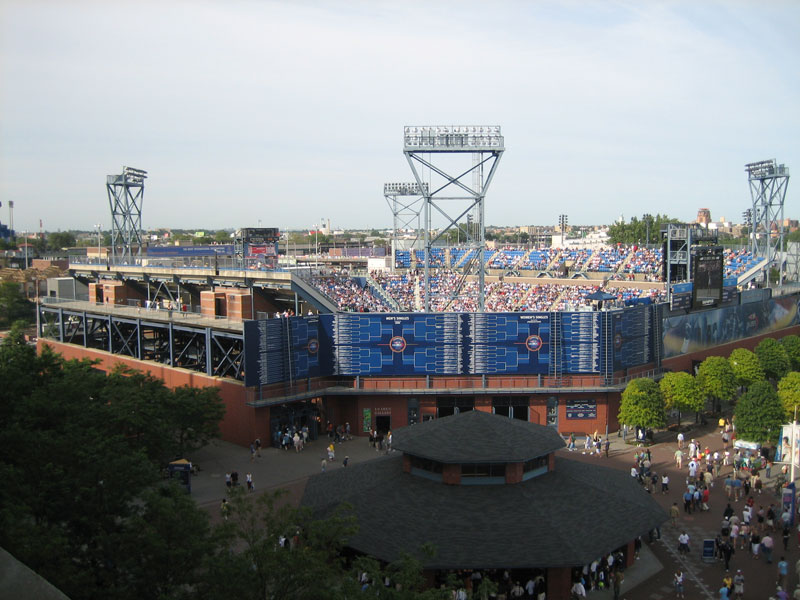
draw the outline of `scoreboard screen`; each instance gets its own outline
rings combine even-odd
[[[723,251],[721,246],[696,246],[691,249],[692,259],[693,301],[693,308],[703,308],[718,305],[722,300],[723,276]]]

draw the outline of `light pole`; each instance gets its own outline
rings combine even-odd
[[[790,451],[791,455],[790,482],[795,482],[795,463],[796,441],[797,412],[797,405],[794,405],[794,418],[792,423],[791,436]]]
[[[563,248],[565,244],[565,230],[568,224],[568,216],[565,214],[560,214],[559,217],[559,225],[561,232],[561,244]]]
[[[646,247],[649,246],[650,240],[649,235],[650,229],[650,225],[651,221],[653,218],[651,214],[644,214],[643,217],[644,222],[645,220],[646,228]]]
[[[319,250],[318,241],[319,225],[315,225],[315,266],[318,270],[318,266]]]
[[[101,229],[102,225],[100,224],[95,224],[95,227],[97,231],[97,239],[98,243],[97,252],[97,258],[98,264],[100,263],[101,253]]]
[[[24,251],[25,255],[25,268],[27,271],[28,267],[28,252],[27,235],[27,231],[24,231],[23,234]]]

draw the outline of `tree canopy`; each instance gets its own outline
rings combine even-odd
[[[21,329],[16,326],[0,346],[0,385],[5,390],[0,403],[0,469],[4,484],[0,489],[0,545],[66,593],[73,600],[94,598],[129,599],[147,597],[180,598],[201,575],[202,564],[196,557],[209,552],[210,534],[207,518],[183,492],[160,483],[161,460],[178,442],[184,416],[141,404],[143,375],[132,374],[108,377],[90,361],[66,361],[45,347],[40,355],[23,340]],[[169,403],[170,392],[148,380],[147,391]],[[213,406],[205,415],[216,420],[214,393],[200,400]],[[148,445],[159,435],[169,438],[155,451]],[[197,424],[198,429],[209,430],[217,423]],[[133,411],[143,406],[144,417],[134,416]]]
[[[779,381],[777,389],[778,396],[784,409],[785,421],[792,421],[795,416],[795,406],[800,407],[800,372],[791,371]]]
[[[34,304],[27,299],[20,284],[12,281],[4,281],[0,283],[0,329],[4,329],[8,328],[16,321],[20,320],[27,324],[33,323],[35,320],[36,309]]]
[[[697,379],[702,391],[709,397],[717,401],[727,400],[732,401],[736,393],[736,379],[730,364],[727,359],[719,356],[712,356],[705,359],[698,368]]]
[[[632,217],[628,223],[622,222],[616,222],[609,227],[609,241],[615,244],[619,243],[624,244],[644,244],[647,242],[648,228],[650,243],[656,242],[660,240],[660,228],[668,223],[679,223],[677,219],[671,218],[665,215],[657,214],[655,216],[646,214],[640,219],[637,217]]]
[[[765,379],[765,373],[757,356],[752,352],[745,348],[736,348],[731,353],[728,360],[738,385],[744,387],[748,387],[754,383]]]
[[[790,361],[790,368],[794,371],[800,371],[800,336],[794,335],[788,335],[781,338],[780,343],[784,348]]]
[[[688,373],[682,372],[666,373],[659,383],[659,387],[663,397],[666,409],[671,410],[677,410],[681,412],[693,411],[698,412],[704,408],[705,402],[705,397],[696,379]]]
[[[618,417],[619,422],[634,426],[639,426],[649,428],[660,428],[666,426],[666,412],[664,400],[659,386],[652,379],[644,378],[631,380],[622,394],[622,400]]]
[[[774,442],[779,438],[782,425],[785,421],[785,411],[775,390],[769,382],[764,381],[753,384],[740,398],[735,409],[735,423],[738,437],[744,440],[763,443]]]
[[[755,347],[755,353],[759,360],[767,378],[773,380],[777,380],[784,376],[790,369],[790,360],[786,349],[783,345],[773,338],[765,338]]]

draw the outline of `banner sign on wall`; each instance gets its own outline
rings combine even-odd
[[[753,303],[727,307],[693,313],[676,317],[669,317],[664,320],[663,338],[664,358],[705,350],[724,343],[767,333],[798,324],[798,296],[787,296],[758,303]]]
[[[565,405],[566,419],[575,420],[592,420],[597,418],[597,401],[594,399],[583,399],[581,400],[567,400]]]
[[[372,414],[370,408],[364,408],[362,416],[362,432],[367,433],[372,432]]]

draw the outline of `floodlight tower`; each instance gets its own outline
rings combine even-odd
[[[789,176],[789,169],[782,164],[778,165],[774,159],[746,164],[745,168],[748,176],[752,201],[752,228],[750,234],[752,254],[767,258],[765,280],[769,286],[769,270],[775,261],[779,262],[780,277],[779,284],[783,281],[784,260],[783,253],[784,230],[783,211]]]
[[[405,126],[404,131],[404,152],[423,197],[425,261],[424,275],[425,311],[430,311],[430,257],[433,244],[450,230],[455,228],[465,233],[467,246],[474,250],[479,265],[478,310],[483,313],[484,307],[485,262],[483,256],[485,244],[484,199],[504,150],[504,141],[500,126]],[[448,173],[443,166],[434,164],[434,157],[445,160],[448,169],[452,163],[456,162],[465,155],[472,155],[471,166],[459,167],[455,174]],[[435,209],[445,220],[444,226],[432,232],[431,209]],[[438,181],[430,184],[430,189],[424,188],[421,168],[429,169],[431,176],[436,175]],[[447,201],[454,201],[457,208],[453,216],[444,209]],[[470,225],[464,229],[459,222],[471,212],[473,216]]]
[[[134,251],[136,245],[136,256],[140,256],[143,244],[142,239],[141,214],[142,210],[144,187],[144,181],[147,177],[147,171],[128,167],[123,167],[123,174],[107,176],[107,190],[112,219],[111,242],[113,264],[124,264],[125,260],[133,258]]]
[[[422,190],[417,183],[384,183],[384,196],[393,214],[392,255],[392,266],[390,270],[394,271],[396,263],[395,257],[400,230],[413,228],[415,232],[414,246],[419,237],[421,228],[420,219],[425,195],[428,193],[428,184],[424,182]]]

